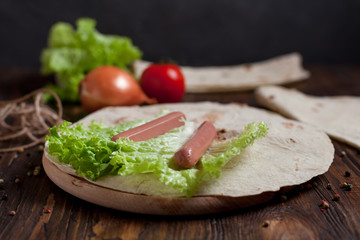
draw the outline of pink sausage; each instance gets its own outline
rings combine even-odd
[[[180,166],[184,168],[190,168],[196,165],[196,164],[200,159],[205,152],[209,147],[213,141],[217,134],[217,130],[211,122],[205,121],[200,126],[195,133],[191,138],[180,150],[175,153],[174,157],[174,161]]]
[[[184,125],[184,121],[180,119],[186,119],[184,114],[180,112],[173,112],[166,115],[144,124],[128,130],[120,133],[111,138],[112,141],[116,141],[119,137],[124,137],[136,142],[137,141],[145,141],[149,139],[154,138],[167,132],[173,129]]]

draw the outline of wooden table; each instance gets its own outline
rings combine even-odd
[[[0,188],[0,196],[8,195],[6,200],[0,200],[0,239],[241,239],[360,239],[360,151],[340,142],[333,141],[336,149],[333,163],[328,173],[317,177],[288,193],[286,202],[280,197],[260,206],[214,215],[177,217],[140,215],[103,208],[78,199],[68,194],[52,183],[43,171],[37,176],[27,176],[28,171],[41,164],[41,153],[36,147],[20,152],[2,154],[0,161],[0,176],[4,181]],[[306,81],[290,85],[306,93],[320,96],[329,95],[351,95],[360,96],[360,66],[338,65],[311,65],[305,67],[312,73],[311,78]],[[0,100],[18,97],[51,81],[52,77],[41,77],[36,71],[21,69],[1,69],[0,74]],[[187,94],[183,101],[201,101],[206,100],[224,102],[237,102],[246,103],[252,106],[258,106],[252,91],[231,93]],[[66,110],[65,118],[74,121],[83,115],[78,106],[65,106]],[[319,205],[322,199],[329,200],[330,208],[322,213]],[[339,185],[344,181],[353,183],[352,191],[344,191]],[[337,203],[331,199],[336,192],[342,197]],[[344,177],[346,170],[351,172],[351,177]],[[326,188],[329,182],[332,186],[332,191]],[[16,211],[16,215],[12,216],[10,211]],[[16,177],[22,181],[15,183]],[[10,144],[17,145],[17,141]]]

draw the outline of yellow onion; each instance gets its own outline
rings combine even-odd
[[[141,88],[141,87],[133,76],[124,70],[114,66],[100,66],[89,72],[81,82],[79,87],[79,91],[81,103],[84,109],[90,112],[94,111],[107,106],[128,106],[144,104],[151,104],[156,103],[156,99],[148,98]]]

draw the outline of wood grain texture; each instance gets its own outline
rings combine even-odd
[[[0,178],[4,179],[4,183],[0,185],[0,197],[6,194],[8,200],[0,200],[0,239],[241,239],[360,239],[360,151],[345,144],[333,141],[336,150],[333,163],[328,172],[293,190],[286,194],[287,200],[282,202],[279,196],[269,202],[258,206],[224,213],[201,216],[160,216],[133,214],[101,207],[79,199],[68,194],[53,184],[42,170],[39,176],[27,176],[28,171],[41,164],[42,153],[35,147],[22,152],[2,154],[0,160]],[[336,65],[332,66],[312,65],[305,67],[313,74],[309,80],[287,86],[296,88],[306,93],[320,96],[345,94],[349,95],[360,96],[360,66]],[[13,69],[12,71],[0,70],[0,99],[16,98],[40,86],[49,80],[33,72]],[[184,101],[198,101],[207,100],[223,102],[239,102],[258,107],[252,92],[246,92],[215,94],[186,94]],[[73,121],[84,113],[77,106],[66,106],[66,118]],[[331,207],[322,213],[319,206],[321,199],[326,199]],[[351,191],[346,191],[339,186],[344,182],[350,182],[354,185]],[[331,200],[336,192],[342,197],[338,202]],[[346,170],[351,172],[351,177],[344,177]],[[21,183],[15,183],[15,177],[21,178]],[[328,182],[332,184],[332,190],[327,189]],[[9,215],[12,210],[17,211],[15,216]],[[20,142],[13,142],[9,145],[16,145]],[[48,214],[47,209],[52,210]]]

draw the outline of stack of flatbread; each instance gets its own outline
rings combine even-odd
[[[346,143],[360,149],[360,98],[352,96],[319,97],[307,95],[297,90],[276,86],[264,86],[258,88],[255,93],[257,100],[261,105],[279,113],[287,117],[311,124],[322,129],[333,138]]]
[[[240,197],[260,194],[264,192],[275,192],[286,186],[293,186],[304,182],[327,171],[333,159],[334,149],[330,140],[324,132],[313,126],[284,118],[277,114],[264,110],[258,109],[244,105],[234,104],[223,104],[208,102],[197,103],[161,104],[139,107],[111,107],[103,109],[89,115],[80,121],[86,125],[93,121],[102,121],[106,125],[110,126],[137,119],[144,119],[153,117],[165,108],[171,111],[181,111],[186,115],[188,120],[192,121],[199,125],[206,120],[213,122],[217,130],[222,130],[224,138],[229,139],[240,134],[244,126],[252,122],[264,121],[269,127],[269,133],[262,139],[257,141],[241,154],[234,158],[223,168],[221,177],[202,184],[195,196],[221,196]],[[179,197],[176,190],[159,182],[153,174],[140,174],[136,175],[104,177],[92,183],[105,187],[132,193],[168,197]],[[49,155],[46,150],[44,155],[65,172],[69,174],[76,174],[71,166],[57,161],[56,157]]]

